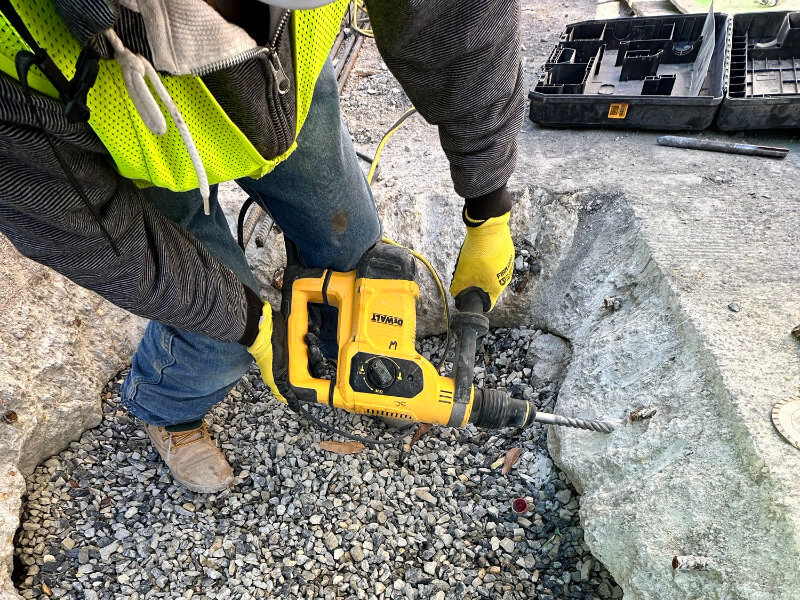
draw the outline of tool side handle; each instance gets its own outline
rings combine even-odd
[[[462,424],[466,409],[472,398],[472,385],[476,351],[478,339],[487,332],[489,323],[488,319],[483,313],[484,304],[479,290],[469,290],[458,295],[457,304],[460,309],[451,319],[451,327],[457,338],[455,349],[453,372],[453,377],[455,384],[454,400],[451,419],[451,426],[458,426]]]

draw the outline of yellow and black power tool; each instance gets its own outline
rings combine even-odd
[[[286,320],[288,355],[288,386],[300,402],[317,402],[354,413],[425,423],[461,427],[471,423],[483,428],[524,427],[536,421],[561,424],[608,432],[612,427],[606,422],[574,419],[537,412],[532,402],[513,398],[500,390],[477,389],[472,385],[477,339],[488,331],[488,319],[483,313],[483,303],[478,292],[469,292],[459,298],[459,312],[452,316],[451,325],[456,337],[453,377],[441,376],[434,365],[416,351],[416,301],[419,295],[414,257],[407,248],[380,243],[366,253],[352,272],[301,268],[292,257],[291,243],[287,240],[289,260],[283,278],[281,312]],[[336,377],[330,380],[313,376],[309,367],[309,309],[314,306],[335,307],[338,350]],[[311,416],[303,409],[298,412]]]

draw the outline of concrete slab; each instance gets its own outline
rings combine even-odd
[[[794,598],[800,578],[800,453],[785,442],[771,425],[770,414],[773,404],[796,394],[800,380],[800,346],[789,334],[800,318],[800,231],[800,198],[792,183],[797,177],[799,145],[785,136],[743,136],[747,140],[791,146],[793,154],[784,162],[658,148],[653,134],[637,133],[546,131],[527,126],[520,137],[522,158],[517,177],[527,185],[548,182],[603,191],[616,198],[593,215],[579,208],[576,216],[584,228],[567,245],[530,307],[573,343],[573,363],[560,396],[559,409],[568,414],[591,413],[620,415],[645,404],[660,411],[646,427],[635,426],[606,438],[591,439],[568,430],[551,431],[551,450],[584,494],[582,501],[588,543],[632,598],[685,598],[689,593],[728,598]],[[672,572],[671,557],[682,554],[712,555],[717,567],[702,575]],[[621,297],[623,308],[612,316],[601,308],[599,293]],[[613,217],[612,209],[628,216]]]

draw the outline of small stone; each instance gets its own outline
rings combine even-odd
[[[329,551],[332,551],[339,546],[339,541],[336,535],[333,532],[329,531],[324,535],[324,543],[326,547]]]
[[[75,545],[75,541],[73,540],[69,537],[68,537],[63,540],[62,541],[62,546],[68,550],[74,549]]]
[[[634,410],[629,413],[629,419],[633,422],[643,421],[652,418],[657,413],[657,409],[655,407],[643,406]]]
[[[413,585],[417,585],[422,578],[422,571],[415,567],[408,567],[405,572],[405,581]]]
[[[500,545],[504,551],[510,554],[514,552],[515,548],[515,544],[513,540],[508,538],[504,538],[500,541]]]
[[[99,549],[100,556],[102,561],[107,561],[114,552],[116,552],[119,547],[119,543],[115,541],[104,547]]]
[[[276,447],[276,458],[278,459],[284,459],[287,453],[286,445],[282,443],[278,443]]]
[[[733,302],[728,305],[728,307],[731,311],[736,313],[740,312],[740,308],[738,304],[734,302]]]
[[[434,576],[436,575],[436,571],[437,563],[433,562],[427,562],[423,564],[423,571],[429,575]]]
[[[592,559],[586,558],[583,562],[580,569],[580,581],[587,581],[589,580],[593,564]]]
[[[438,500],[428,491],[424,489],[420,488],[416,488],[414,491],[415,495],[420,499],[431,504],[436,505]]]
[[[351,557],[354,562],[359,562],[364,560],[365,556],[363,549],[360,545],[355,545],[351,547],[350,552]]]
[[[571,492],[568,488],[560,491],[555,494],[555,498],[563,505],[568,504],[571,498]]]

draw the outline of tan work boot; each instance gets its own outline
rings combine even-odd
[[[153,444],[171,471],[174,479],[189,490],[201,493],[215,493],[227,489],[233,480],[233,470],[222,453],[212,441],[204,423],[199,428],[181,432],[169,432],[163,427],[146,424],[146,430]]]

